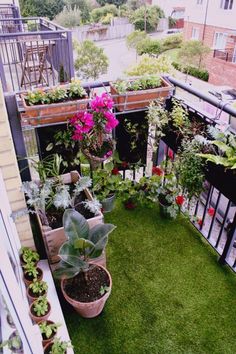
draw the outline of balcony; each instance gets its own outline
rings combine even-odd
[[[215,49],[213,53],[213,57],[219,59],[223,60],[227,62],[236,63],[236,56],[235,52],[231,51],[228,51]]]
[[[103,215],[101,209],[94,219],[117,225],[106,248],[107,266],[112,275],[113,285],[112,293],[102,313],[95,319],[83,319],[61,298],[61,303],[75,353],[99,354],[188,353],[235,353],[234,319],[236,315],[235,295],[236,277],[236,196],[234,171],[213,164],[213,169],[208,168],[203,182],[204,188],[199,195],[185,196],[185,205],[179,207],[176,220],[165,218],[158,201],[146,200],[147,186],[139,184],[142,177],[149,179],[161,164],[161,174],[165,186],[169,165],[175,162],[181,154],[180,147],[180,131],[171,131],[172,126],[170,121],[157,146],[153,142],[154,137],[147,122],[149,99],[143,98],[138,102],[137,93],[133,94],[133,100],[129,102],[128,95],[115,93],[109,82],[94,82],[83,85],[86,95],[82,102],[74,100],[73,111],[69,111],[70,102],[51,103],[58,111],[48,111],[49,104],[42,104],[26,117],[27,110],[22,98],[26,90],[40,88],[49,90],[62,81],[70,82],[74,70],[70,32],[43,19],[37,18],[6,18],[1,20],[0,46],[1,52],[0,72],[11,131],[22,181],[31,181],[40,177],[33,167],[32,159],[38,163],[50,154],[48,145],[55,142],[56,154],[69,153],[62,160],[66,163],[83,151],[81,147],[72,151],[64,142],[59,144],[55,140],[55,133],[67,132],[68,114],[87,112],[91,114],[91,100],[105,92],[115,103],[109,110],[119,122],[109,137],[115,139],[117,156],[98,163],[98,171],[105,172],[110,162],[115,164],[113,174],[119,177],[119,186],[132,181],[126,196],[130,203],[124,203],[122,193],[118,196],[113,210]],[[172,112],[175,100],[185,110],[189,119],[200,124],[202,131],[207,132],[207,127],[227,128],[233,135],[235,126],[236,110],[228,103],[206,94],[166,74],[162,79],[171,87],[166,91],[164,107],[168,115]],[[35,238],[41,258],[48,258],[52,270],[57,267],[58,250],[65,238],[62,227],[54,228],[44,225],[38,214],[34,211],[31,218]],[[85,153],[81,160],[76,159],[73,169],[65,164],[60,171],[71,174],[54,180],[60,183],[79,174],[93,178],[92,198],[95,194],[96,171]],[[135,203],[129,200],[137,186],[141,186],[137,193]],[[60,306],[53,307],[52,320],[60,311]],[[186,192],[177,177],[176,183],[182,194]],[[57,292],[50,290],[49,297],[52,304]],[[12,247],[19,264],[19,252]],[[13,224],[12,218],[20,216],[16,213],[8,217]],[[34,342],[30,332],[28,346]],[[63,66],[63,81],[59,75]],[[5,204],[1,196],[0,207]],[[20,264],[16,271],[21,275]],[[10,240],[11,231],[5,235]],[[197,134],[192,130],[192,137]],[[53,238],[53,234],[60,237]],[[25,211],[20,209],[19,214]]]

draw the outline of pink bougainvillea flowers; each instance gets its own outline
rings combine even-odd
[[[163,170],[159,167],[158,166],[154,166],[152,169],[152,174],[155,175],[162,176],[164,174]]]
[[[211,207],[210,207],[207,212],[210,217],[213,217],[215,212],[215,209]]]

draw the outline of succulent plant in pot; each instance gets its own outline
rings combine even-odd
[[[49,302],[48,301],[46,296],[41,296],[33,302],[30,306],[30,315],[34,322],[38,323],[38,322],[46,320],[49,316],[51,311],[51,306]]]
[[[43,272],[41,268],[35,266],[35,263],[31,262],[27,262],[23,267],[23,269],[24,281],[27,286],[35,280],[42,280],[43,274]]]
[[[48,286],[46,282],[41,280],[42,281],[35,280],[30,284],[29,285],[27,289],[27,295],[30,301],[32,302],[38,298],[40,296],[46,295],[47,294]]]
[[[57,338],[55,338],[53,342],[46,345],[44,351],[45,354],[66,354],[68,348],[73,348],[73,346],[71,344],[71,342],[63,341],[61,339]]]
[[[53,341],[57,333],[57,330],[60,325],[59,323],[54,323],[53,321],[47,320],[46,321],[42,321],[38,323],[42,337],[43,345],[45,348],[46,344],[47,344]]]
[[[68,241],[63,244],[58,252],[61,259],[59,267],[54,273],[57,278],[61,278],[61,288],[65,298],[75,309],[81,316],[88,318],[95,317],[100,314],[111,292],[112,280],[108,271],[102,266],[97,264],[96,259],[102,255],[108,241],[108,235],[114,230],[115,226],[111,224],[103,224],[97,225],[90,229],[88,223],[84,217],[73,209],[67,209],[63,216],[63,224]],[[104,294],[101,289],[107,289]]]
[[[34,250],[28,247],[22,247],[20,251],[20,256],[21,264],[23,265],[30,262],[31,263],[35,263],[36,265],[39,260],[39,254]]]
[[[18,354],[22,354],[24,353],[23,348],[23,344],[17,330],[16,330],[9,336],[8,340],[4,341],[0,344],[0,348],[6,347],[6,345],[11,352],[11,353]]]

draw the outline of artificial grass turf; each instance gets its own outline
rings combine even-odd
[[[158,207],[147,209],[140,207],[135,210],[126,210],[119,204],[113,212],[106,215],[106,221],[117,225],[117,229],[111,234],[107,250],[107,264],[113,280],[113,286],[112,293],[101,315],[94,319],[83,319],[71,309],[65,310],[65,317],[74,348],[75,354],[144,354],[207,353],[216,354],[235,353],[236,347],[236,276],[229,269],[221,267],[217,262],[217,257],[207,244],[203,242],[200,235],[183,217],[173,221],[162,219],[159,214]]]

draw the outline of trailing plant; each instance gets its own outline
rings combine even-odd
[[[173,126],[176,130],[178,132],[183,136],[185,136],[191,133],[191,123],[189,119],[187,110],[182,106],[181,102],[177,101],[178,100],[173,100],[173,105],[172,109],[170,113],[170,118]]]
[[[49,310],[49,306],[48,301],[46,297],[47,296],[41,296],[33,302],[33,310],[37,317],[40,317],[45,315]]]
[[[169,117],[168,113],[164,108],[162,102],[158,101],[152,101],[148,107],[147,118],[149,124],[151,137],[154,139],[156,146],[157,144],[158,147],[160,139],[166,134],[164,132],[169,122]]]
[[[72,347],[71,342],[62,341],[58,338],[55,338],[49,352],[49,354],[65,354],[67,349],[69,348],[73,348],[73,345]]]
[[[46,293],[48,289],[48,286],[46,282],[45,281],[41,281],[35,280],[29,285],[29,288],[32,292],[33,294],[41,296],[39,295],[41,295]]]
[[[89,269],[89,259],[100,257],[108,242],[108,236],[115,228],[115,226],[111,224],[99,224],[90,229],[87,220],[79,213],[72,209],[68,209],[64,212],[63,219],[63,224],[66,236],[69,238],[61,247],[59,251],[59,255],[61,259],[58,269],[54,270],[54,275],[60,278],[64,277],[68,278],[72,278],[81,272],[83,273],[85,281],[87,282],[87,272]]]
[[[204,170],[204,163],[201,157],[198,156],[198,152],[201,151],[201,145],[194,139],[190,141],[183,140],[176,164],[176,170],[178,175],[178,179],[184,191],[187,195],[190,200],[194,196],[199,196],[203,189],[203,183],[205,179]]]
[[[122,80],[117,80],[117,81],[113,83],[113,85],[119,94],[123,94],[127,92],[128,91],[135,91],[151,89],[160,87],[161,85],[161,80],[160,76],[156,75],[145,75],[143,77],[131,80],[126,81]]]
[[[61,325],[62,324],[56,323],[48,323],[47,321],[43,321],[39,323],[39,325],[40,331],[43,336],[48,339],[54,335],[55,333],[56,335],[57,330]]]
[[[39,178],[41,182],[45,182],[47,178],[53,177],[58,178],[59,178],[61,169],[61,165],[63,164],[63,160],[61,156],[57,154],[53,154],[48,156],[41,160],[37,160],[32,158],[29,158],[33,168],[35,169],[39,176]]]
[[[39,261],[39,254],[34,250],[28,247],[21,247],[20,252],[21,257],[24,262],[27,263],[35,263]]]

